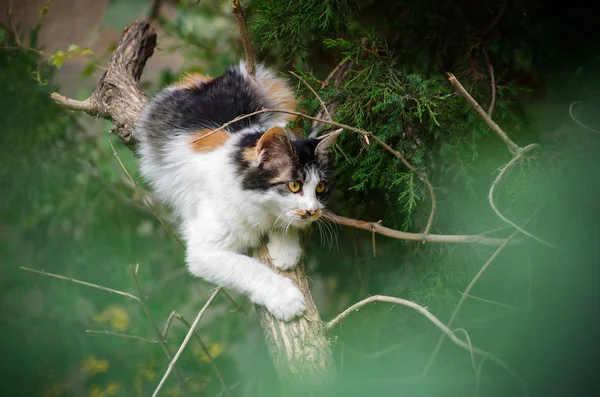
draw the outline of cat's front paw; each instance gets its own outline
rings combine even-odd
[[[304,297],[300,291],[290,279],[285,278],[280,284],[273,295],[269,296],[265,305],[271,314],[280,320],[289,321],[303,314],[306,310],[306,302]]]
[[[299,245],[283,244],[276,240],[271,240],[267,245],[267,246],[273,265],[279,269],[284,270],[289,270],[294,268],[299,263],[302,254],[302,250]]]

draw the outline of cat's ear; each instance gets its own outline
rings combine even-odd
[[[273,127],[264,133],[259,140],[256,146],[257,155],[259,163],[268,168],[276,169],[285,164],[291,159],[292,151],[292,147],[286,132],[280,127]]]
[[[326,158],[330,148],[335,142],[337,138],[341,135],[343,129],[339,129],[337,130],[317,138],[320,142],[317,145],[315,149],[315,156],[320,159]]]

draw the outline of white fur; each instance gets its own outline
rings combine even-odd
[[[158,163],[141,137],[141,171],[152,184],[157,194],[171,205],[182,221],[182,234],[187,243],[187,267],[192,274],[213,283],[246,294],[253,302],[264,306],[276,317],[287,321],[302,314],[306,308],[306,302],[302,294],[292,281],[276,273],[260,262],[246,255],[253,248],[259,244],[263,236],[270,235],[268,247],[274,265],[283,270],[292,269],[298,262],[302,253],[296,229],[308,226],[312,221],[303,219],[296,214],[296,210],[318,210],[323,207],[316,198],[315,188],[319,181],[318,175],[312,172],[305,182],[302,194],[292,194],[284,196],[274,192],[260,193],[242,190],[235,166],[231,160],[231,154],[235,147],[235,143],[243,133],[238,133],[224,145],[209,153],[194,153],[188,144],[188,136],[171,139],[163,148],[162,164]]]

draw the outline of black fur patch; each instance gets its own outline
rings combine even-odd
[[[163,142],[172,138],[174,133],[185,134],[192,134],[202,129],[217,128],[241,115],[248,114],[267,106],[266,99],[261,97],[245,79],[237,69],[231,68],[222,76],[197,87],[189,88],[180,88],[164,91],[150,104],[151,108],[141,126],[151,143],[157,147]],[[227,132],[234,133],[259,122],[259,114],[238,121],[227,127]]]

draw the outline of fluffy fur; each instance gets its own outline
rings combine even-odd
[[[187,267],[191,273],[217,285],[233,289],[245,294],[255,303],[266,306],[269,311],[280,319],[289,320],[302,314],[306,307],[304,297],[292,281],[277,274],[262,263],[248,256],[249,250],[258,245],[264,236],[269,236],[268,249],[274,265],[283,270],[292,269],[300,259],[299,230],[308,226],[321,216],[328,193],[329,165],[327,151],[338,135],[334,133],[317,139],[303,139],[294,137],[282,128],[292,119],[283,113],[268,113],[257,115],[235,122],[223,131],[210,133],[238,116],[266,108],[293,110],[295,105],[293,92],[285,81],[263,66],[258,67],[256,77],[248,76],[242,63],[218,78],[211,79],[198,75],[187,76],[181,83],[164,89],[144,108],[136,130],[141,158],[141,171],[160,198],[170,205],[181,220],[181,231],[187,246]]]

